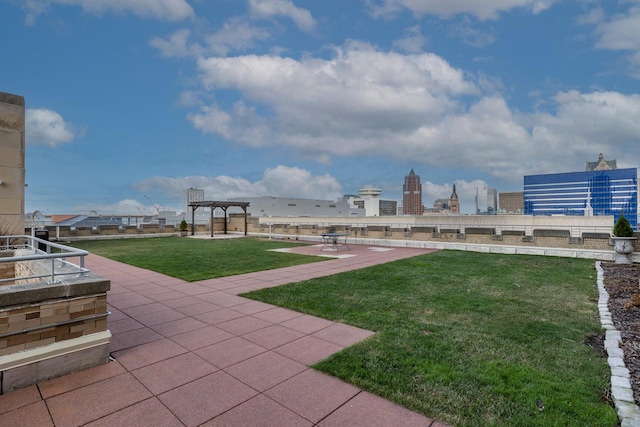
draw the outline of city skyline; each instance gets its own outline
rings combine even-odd
[[[402,201],[402,179],[412,167],[421,177],[425,205],[450,196],[455,184],[462,213],[473,213],[476,188],[487,186],[502,191],[522,191],[525,175],[579,171],[602,152],[623,168],[636,167],[640,148],[640,94],[638,90],[640,47],[640,4],[636,1],[591,2],[542,0],[467,2],[388,0],[353,1],[263,0],[199,2],[186,0],[129,1],[35,0],[2,2],[0,13],[8,67],[0,69],[1,90],[26,97],[26,211],[131,213],[181,209],[184,188],[204,188],[208,199],[261,196],[300,197],[333,200],[374,183],[386,198]]]

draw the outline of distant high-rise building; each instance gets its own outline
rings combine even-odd
[[[476,190],[475,202],[476,206],[476,215],[495,215],[497,212],[498,201],[497,200],[497,192],[494,188],[486,187],[478,187]]]
[[[420,176],[415,174],[413,167],[409,174],[405,178],[403,189],[403,215],[413,215],[420,216],[424,214],[424,207],[422,203],[422,187],[420,181]]]
[[[524,176],[524,214],[529,215],[536,215],[613,216],[614,224],[622,212],[633,228],[637,230],[638,220],[638,187],[637,168],[587,170],[586,171]]]
[[[189,213],[189,203],[195,202],[199,202],[204,201],[204,190],[200,189],[190,188],[183,191],[183,206],[184,212]]]
[[[450,212],[454,214],[459,214],[460,212],[460,205],[457,193],[456,192],[456,187],[454,183],[453,188],[453,190],[450,198],[449,209],[450,207]]]

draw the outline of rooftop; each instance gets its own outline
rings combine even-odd
[[[258,422],[267,425],[369,425],[376,424],[417,425],[435,427],[442,424],[329,376],[313,370],[309,366],[371,335],[369,331],[239,297],[244,292],[356,269],[417,255],[429,251],[424,249],[386,248],[382,251],[366,246],[352,245],[350,253],[336,255],[334,260],[248,274],[193,282],[188,282],[93,255],[88,257],[86,264],[93,272],[111,279],[111,290],[108,294],[109,328],[113,334],[111,349],[114,362],[51,380],[0,396],[0,425],[42,425],[71,426],[93,422],[97,425],[132,425],[142,420],[151,425],[252,425]],[[291,251],[309,254],[320,254],[318,246],[306,246]]]

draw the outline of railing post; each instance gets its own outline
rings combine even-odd
[[[55,258],[52,258],[51,261],[51,283],[55,283]]]

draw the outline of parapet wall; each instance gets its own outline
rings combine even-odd
[[[541,217],[520,215],[498,216],[447,215],[435,216],[419,217],[408,216],[386,217],[248,217],[247,232],[252,235],[299,240],[320,240],[320,236],[331,228],[337,231],[350,232],[350,242],[367,242],[371,244],[388,244],[392,242],[406,242],[402,245],[414,245],[420,243],[434,248],[448,244],[460,246],[471,245],[505,246],[528,248],[554,248],[595,251],[611,251],[613,247],[611,236],[613,225],[613,216],[589,217]],[[59,227],[47,226],[51,240],[148,236],[179,235],[178,227],[156,224],[146,224],[139,226]],[[228,232],[244,232],[244,214],[231,214],[227,219]],[[224,229],[224,219],[215,217],[213,233],[220,234]],[[208,234],[212,231],[210,225],[197,225],[195,232],[199,234]],[[635,250],[640,253],[640,241],[635,241]]]
[[[249,232],[288,238],[294,237],[319,236],[330,228],[339,232],[349,232],[351,240],[406,241],[431,242],[435,244],[450,243],[459,243],[500,246],[543,247],[608,251],[612,249],[611,234],[613,227],[613,216],[589,217],[543,217],[519,215],[499,216],[444,215],[419,217],[409,216],[385,217],[332,218],[322,217],[271,217],[249,218]]]

